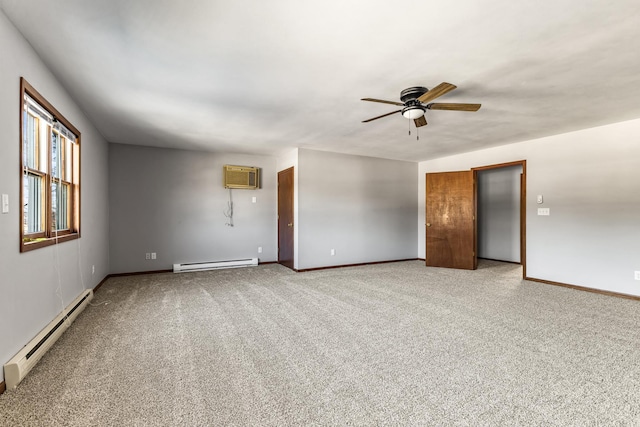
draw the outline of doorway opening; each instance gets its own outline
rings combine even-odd
[[[476,172],[477,180],[477,249],[478,259],[498,261],[522,265],[524,278],[526,273],[526,160],[487,166],[471,169]]]

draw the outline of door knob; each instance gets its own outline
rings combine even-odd
[[[293,225],[293,223],[288,223],[287,225],[288,227],[292,227]]]
[[[429,227],[432,225],[430,223],[426,223],[426,226]]]

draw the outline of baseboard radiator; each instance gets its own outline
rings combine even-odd
[[[206,262],[190,263],[174,264],[173,269],[174,273],[187,272],[210,270],[218,269],[231,268],[249,267],[258,265],[258,258],[251,258],[249,259],[245,259],[225,261]]]
[[[93,297],[93,291],[90,289],[85,291],[79,296],[60,314],[50,323],[18,353],[8,362],[4,366],[4,371],[6,388],[10,390],[15,389],[17,386],[64,332],[76,318],[86,307]]]

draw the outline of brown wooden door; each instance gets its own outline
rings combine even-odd
[[[431,173],[426,174],[426,266],[466,269],[475,269],[477,265],[476,244],[476,171],[463,171],[459,172]]]
[[[278,173],[278,262],[283,265],[294,270],[294,226],[293,222],[294,216],[294,169],[292,167]]]

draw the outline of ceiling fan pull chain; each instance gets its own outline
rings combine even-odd
[[[409,129],[408,134],[411,135],[411,121],[409,121]]]
[[[419,139],[419,128],[416,128],[417,138],[418,141]]]

